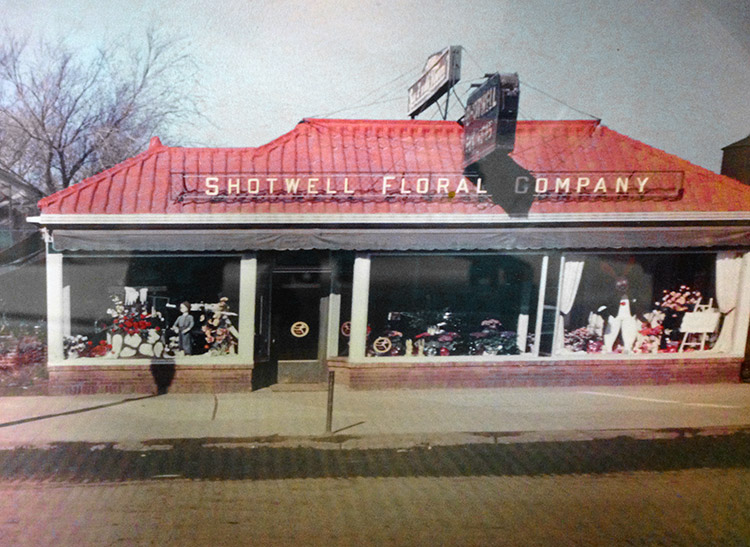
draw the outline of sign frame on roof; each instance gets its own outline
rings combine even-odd
[[[461,46],[450,46],[430,56],[424,66],[422,74],[419,78],[408,90],[408,115],[413,118],[433,104],[460,80],[461,58]]]
[[[464,165],[468,165],[477,161],[495,150],[497,139],[497,126],[500,104],[500,76],[496,73],[489,78],[477,89],[470,95],[467,101],[464,119]]]
[[[479,87],[468,98],[463,120],[464,130],[464,167],[483,159],[497,149],[501,149],[508,153],[513,150],[515,139],[515,130],[519,97],[519,80],[517,74],[506,74],[494,73]]]

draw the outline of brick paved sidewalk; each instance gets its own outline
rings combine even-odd
[[[584,388],[531,388],[353,391],[338,385],[334,392],[332,434],[384,439],[408,436],[417,439],[437,439],[441,437],[479,433],[485,436],[499,433],[506,437],[539,438],[543,436],[570,438],[589,438],[593,435],[610,436],[620,431],[650,430],[656,434],[673,434],[676,430],[711,428],[739,428],[750,425],[750,384],[717,384],[698,386],[687,385]],[[12,397],[0,398],[0,446],[42,445],[55,442],[109,442],[136,443],[151,439],[200,438],[249,438],[269,436],[314,437],[325,435],[327,394],[324,388],[301,391],[277,391],[266,389],[246,394],[171,394],[160,396],[130,396]]]

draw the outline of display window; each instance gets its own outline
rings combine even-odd
[[[555,336],[556,354],[636,354],[679,353],[710,350],[727,351],[731,348],[734,310],[737,305],[741,257],[735,253],[666,253],[662,254],[622,254],[566,255],[562,262],[558,298],[559,315]]]
[[[542,257],[535,255],[447,254],[423,254],[419,255],[373,255],[371,262],[367,346],[366,355],[376,357],[417,356],[517,355],[529,352],[533,346]]]
[[[64,264],[65,322],[64,352],[66,359],[82,358],[139,359],[169,359],[188,356],[229,356],[237,354],[239,339],[239,257],[215,256],[118,256],[114,257],[66,257]]]

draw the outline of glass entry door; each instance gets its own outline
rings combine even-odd
[[[292,271],[274,271],[272,278],[272,344],[271,352],[277,361],[296,360],[317,360],[319,356],[319,348],[321,313],[321,299],[325,297],[327,292],[326,273],[319,270],[300,269]]]
[[[321,345],[326,333],[321,331],[327,323],[327,307],[331,281],[330,257],[328,253],[311,251],[266,253],[259,257],[257,314],[256,321],[255,368],[253,374],[253,384],[256,389],[278,383],[300,383],[319,382],[325,375],[324,349]]]

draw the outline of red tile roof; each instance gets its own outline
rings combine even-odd
[[[411,120],[391,121],[307,119],[286,134],[258,148],[194,148],[166,147],[155,138],[147,151],[38,202],[43,214],[112,214],[249,213],[308,213],[323,214],[378,213],[400,214],[437,213],[468,214],[504,213],[503,208],[475,195],[410,196],[382,195],[382,174],[461,174],[463,155],[463,128],[456,122]],[[682,180],[684,190],[679,200],[565,200],[535,199],[529,213],[602,213],[750,211],[750,187],[613,131],[595,121],[520,121],[517,125],[516,146],[511,158],[533,174],[576,172],[678,171],[684,173]],[[240,175],[244,177],[274,175],[348,175],[354,195],[347,195],[339,177],[331,186],[337,196],[292,196],[256,199],[212,200],[190,194],[190,177],[197,175]]]

